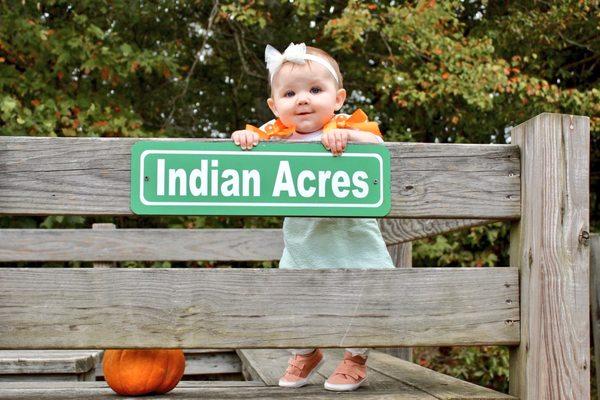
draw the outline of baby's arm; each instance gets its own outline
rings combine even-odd
[[[243,129],[245,130],[239,130],[232,133],[231,137],[236,145],[240,146],[242,150],[249,150],[258,144],[259,140],[259,135],[255,132],[249,130]]]
[[[326,149],[331,151],[333,155],[341,155],[345,149],[348,142],[369,143],[382,143],[384,139],[372,133],[349,129],[333,129],[323,134],[321,140]]]

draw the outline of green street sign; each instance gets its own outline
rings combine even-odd
[[[390,157],[388,149],[380,145],[348,145],[343,155],[335,157],[319,143],[276,143],[262,142],[251,150],[243,151],[232,142],[149,141],[140,141],[133,145],[131,159],[131,209],[135,214],[170,215],[258,215],[379,217],[387,215],[390,210]]]

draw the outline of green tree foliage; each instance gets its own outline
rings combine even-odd
[[[273,118],[265,103],[268,93],[263,54],[266,43],[283,50],[290,42],[304,42],[327,50],[339,61],[349,96],[344,112],[360,107],[381,124],[386,140],[465,143],[507,143],[510,128],[544,111],[591,116],[592,143],[591,224],[600,229],[600,88],[598,83],[600,58],[600,7],[595,0],[532,1],[448,0],[388,1],[288,0],[194,1],[0,0],[0,131],[1,135],[128,137],[225,137],[246,123],[258,124]],[[506,224],[494,224],[417,242],[415,246],[415,264],[428,266],[485,267],[507,264],[506,248],[508,229]],[[42,218],[0,218],[0,227],[89,227],[92,222],[115,222],[120,227],[176,227],[193,229],[203,227],[280,226],[281,219],[179,216],[175,217],[54,217]],[[491,376],[505,377],[503,367],[481,376],[481,384]],[[472,360],[472,354],[466,351],[456,357]],[[186,263],[191,267],[212,264]],[[172,264],[159,263],[152,266],[167,267]]]
[[[223,1],[194,1],[164,0],[144,2],[86,0],[78,1],[52,0],[42,1],[1,0],[0,5],[0,131],[1,135],[171,137],[223,137],[248,122],[259,123],[272,117],[264,102],[268,94],[263,54],[267,42],[283,50],[291,40],[325,48],[340,62],[350,96],[345,110],[361,107],[380,123],[388,140],[436,142],[506,143],[509,128],[543,111],[590,115],[593,139],[593,193],[599,192],[598,174],[600,89],[598,83],[600,8],[597,1],[585,0],[500,2],[479,0],[413,1],[353,1],[298,0],[286,2],[267,0]],[[598,219],[598,199],[592,198],[594,224]]]

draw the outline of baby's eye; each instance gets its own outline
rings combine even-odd
[[[291,91],[287,91],[284,93],[284,97],[291,97],[295,95],[294,91],[293,91],[289,90]]]
[[[317,87],[312,87],[310,91],[312,92],[310,93],[316,94],[320,93],[322,91],[321,88]]]

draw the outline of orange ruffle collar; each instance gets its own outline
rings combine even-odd
[[[327,132],[333,129],[353,129],[371,133],[381,137],[381,133],[376,122],[368,121],[368,117],[361,109],[357,109],[353,114],[349,116],[341,114],[333,117],[323,128],[323,132]],[[274,137],[281,138],[289,138],[295,131],[295,126],[288,127],[283,124],[279,118],[273,124],[267,124],[261,131],[261,129],[249,124],[246,125],[246,129],[258,134],[261,140],[269,140]]]

